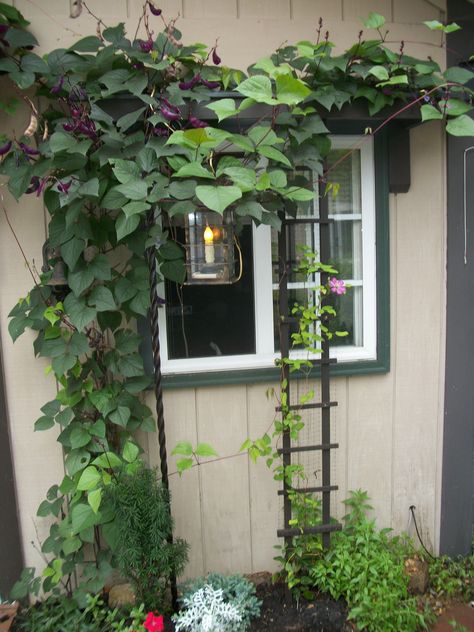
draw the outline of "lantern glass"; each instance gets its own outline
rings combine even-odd
[[[185,218],[185,242],[187,274],[185,284],[231,284],[237,280],[234,241],[234,230],[233,215],[231,211],[225,211],[223,215],[210,211],[200,211],[187,214]]]

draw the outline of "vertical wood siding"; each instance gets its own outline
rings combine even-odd
[[[412,186],[409,193],[391,197],[391,270],[392,368],[386,375],[339,378],[333,382],[333,397],[340,402],[332,418],[333,436],[340,445],[333,458],[332,471],[340,490],[335,495],[334,514],[343,514],[342,500],[350,489],[363,488],[369,492],[379,524],[401,530],[407,527],[409,504],[416,504],[424,537],[436,546],[439,493],[439,458],[442,415],[440,400],[444,374],[445,254],[444,144],[441,128],[436,123],[412,130]],[[165,414],[169,454],[178,440],[210,442],[224,459],[171,477],[172,502],[177,534],[187,539],[191,547],[188,577],[212,570],[247,572],[274,568],[276,531],[282,519],[277,485],[263,463],[251,464],[246,456],[234,456],[245,438],[259,436],[268,429],[274,416],[274,403],[264,395],[270,384],[172,390],[165,392]],[[219,36],[219,51],[225,65],[243,68],[271,52],[283,42],[313,38],[320,15],[339,50],[356,39],[360,26],[359,18],[374,10],[387,16],[390,39],[429,42],[431,46],[406,43],[407,54],[431,56],[443,64],[440,36],[419,25],[420,20],[443,19],[445,0],[161,0],[158,4],[169,18],[180,14],[178,25],[186,40],[213,43]],[[7,335],[7,314],[14,302],[30,288],[30,278],[3,218],[0,214],[0,268],[3,274],[0,295],[0,320],[5,367],[5,381],[26,564],[42,564],[29,542],[36,539],[34,521],[42,538],[48,530],[47,522],[34,516],[48,486],[62,477],[62,455],[53,432],[33,434],[33,422],[39,415],[39,407],[54,394],[54,383],[43,374],[44,361],[33,361],[32,336],[27,333],[13,346]],[[15,4],[30,20],[44,52],[89,34],[96,27],[93,19],[85,12],[76,20],[69,19],[69,3],[65,0],[15,0]],[[45,221],[41,201],[27,197],[18,204],[6,197],[7,209],[29,258],[40,263]],[[88,0],[89,7],[110,25],[121,21],[134,30],[143,0]],[[158,464],[158,449],[155,435],[143,438],[150,464]],[[2,118],[2,128],[23,129],[26,113],[20,112],[14,120]],[[175,471],[175,458],[170,456],[170,473]]]

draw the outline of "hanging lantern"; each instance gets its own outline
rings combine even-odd
[[[61,257],[59,248],[54,248],[50,246],[48,240],[44,243],[42,251],[43,259],[42,273],[52,273],[48,281],[47,280],[47,285],[51,286],[54,292],[60,294],[69,286],[66,277],[66,271],[64,262]]]
[[[242,272],[242,265],[239,247],[234,235],[234,224],[232,211],[226,211],[221,215],[212,211],[198,211],[189,213],[185,217],[185,235],[186,267],[187,272],[185,284],[231,284],[239,280]],[[240,271],[236,275],[236,259],[235,255],[236,249],[239,253]]]

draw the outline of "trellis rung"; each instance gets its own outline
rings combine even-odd
[[[312,527],[300,528],[286,528],[277,530],[277,537],[289,537],[301,535],[307,535],[321,533],[328,533],[342,530],[342,525],[339,523],[333,523],[331,524],[326,524]]]
[[[336,485],[328,485],[326,486],[322,486],[301,488],[281,490],[278,490],[278,495],[287,495],[290,493],[318,493],[325,492],[336,491],[340,488]]]
[[[320,218],[297,218],[295,219],[284,219],[282,223],[285,225],[306,224],[310,223],[315,224],[315,223],[324,224],[330,224],[335,222],[333,218],[324,219]]]
[[[299,404],[291,405],[286,407],[285,410],[295,410],[316,409],[326,409],[332,407],[338,406],[338,402],[316,402],[318,403]],[[279,406],[274,409],[278,412],[282,412],[282,408],[283,407]]]
[[[314,445],[306,446],[298,446],[287,448],[280,448],[276,451],[280,454],[287,454],[317,450],[327,450],[334,449],[339,447],[339,443],[327,443],[323,444]]]

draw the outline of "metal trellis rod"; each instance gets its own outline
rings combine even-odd
[[[153,245],[146,249],[146,255],[149,271],[150,297],[150,323],[154,376],[154,391],[156,403],[157,424],[160,460],[160,466],[162,485],[169,494],[169,485],[165,429],[162,382],[161,363],[161,354],[159,336],[159,309],[160,305],[157,288],[157,274],[156,249]],[[173,610],[177,610],[178,601],[177,598],[177,585],[175,572],[171,570],[170,577],[170,583],[172,603]],[[155,224],[154,211],[149,212],[147,220],[148,227],[151,228]],[[168,544],[173,545],[173,536],[171,532],[168,538]],[[171,513],[171,507],[169,503],[169,509]]]
[[[330,366],[337,361],[329,357],[329,341],[325,336],[321,344],[322,351],[321,357],[311,362],[320,367],[320,381],[321,401],[313,403],[299,404],[291,404],[290,373],[290,366],[283,361],[281,366],[282,394],[286,395],[286,410],[298,410],[321,409],[321,443],[302,446],[292,446],[290,431],[287,427],[283,432],[282,447],[277,451],[282,455],[284,468],[291,466],[293,453],[321,451],[322,475],[322,485],[300,488],[291,488],[284,476],[282,489],[277,492],[283,496],[283,508],[284,526],[276,532],[279,537],[284,537],[287,551],[291,546],[293,536],[321,533],[324,549],[330,546],[330,533],[342,529],[338,522],[331,522],[330,511],[331,492],[336,491],[339,486],[331,484],[331,450],[338,448],[338,444],[331,441],[331,409],[338,404],[330,399]],[[288,277],[291,270],[291,263],[288,259],[289,228],[298,224],[319,224],[320,248],[320,261],[327,263],[330,257],[329,246],[329,226],[332,221],[328,216],[328,201],[324,191],[324,184],[319,184],[319,217],[289,219],[281,212],[282,227],[278,237],[279,273],[279,331],[281,359],[289,357],[290,349],[290,325],[296,321],[289,313],[288,288]],[[308,527],[291,527],[292,507],[290,493],[320,493],[322,497],[322,525]],[[321,271],[321,285],[326,285],[328,281],[328,274]],[[327,303],[327,297],[322,297],[322,307]],[[328,316],[324,315],[322,324],[326,325]],[[277,406],[275,411],[282,412],[282,406]]]

